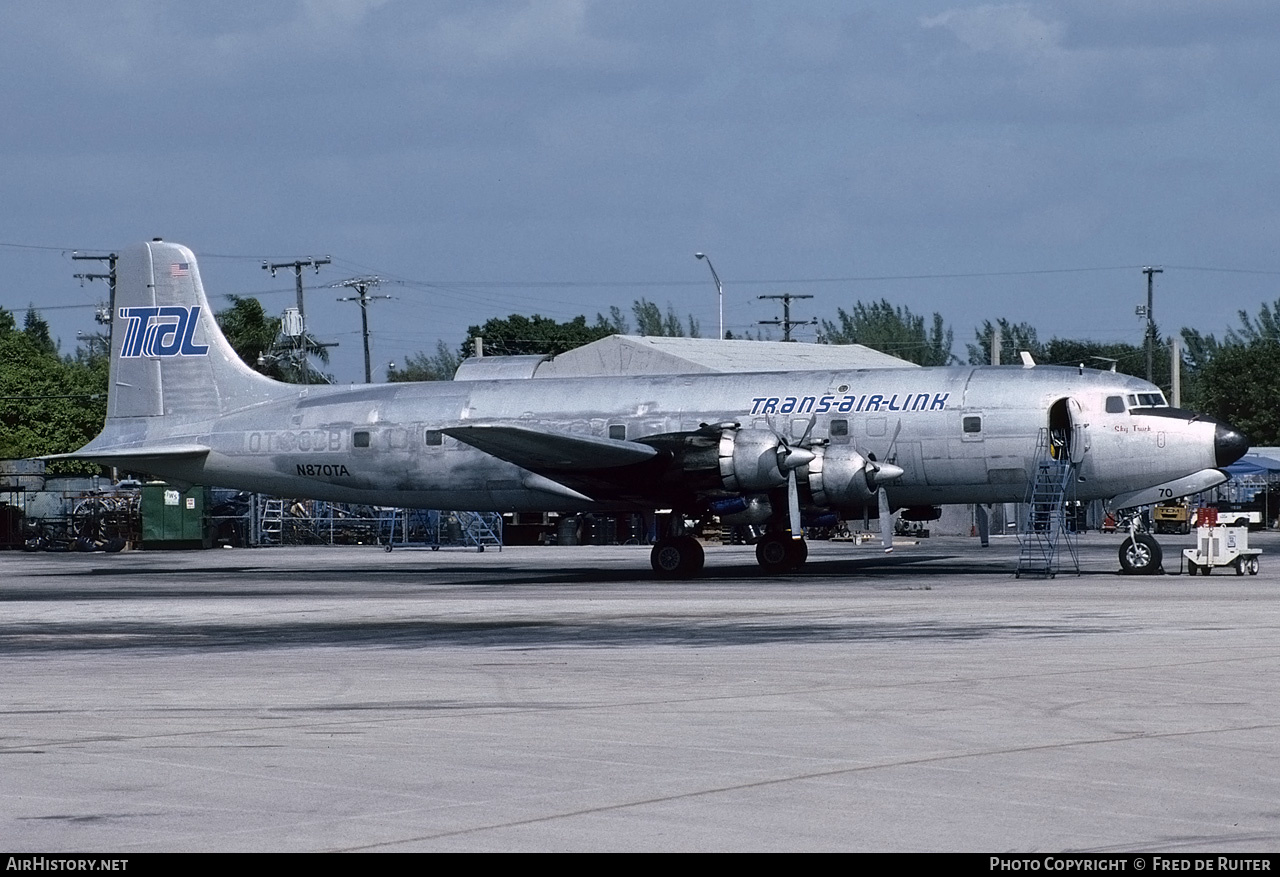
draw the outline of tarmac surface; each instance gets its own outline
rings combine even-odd
[[[927,539],[886,556],[876,544],[814,543],[803,572],[775,578],[759,573],[751,548],[710,546],[705,576],[688,582],[655,582],[644,547],[513,548],[484,552],[325,547],[105,554],[0,554],[0,848],[7,852],[589,850],[1276,852],[1280,840],[1280,534],[1252,534],[1263,553],[1259,576],[1119,576],[1116,536],[1091,534],[1080,539],[1081,575],[1015,579],[1016,540]],[[1194,537],[1163,536],[1167,569]]]

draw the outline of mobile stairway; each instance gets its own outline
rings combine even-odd
[[[1027,491],[1026,516],[1019,533],[1020,550],[1016,576],[1054,578],[1061,569],[1062,552],[1065,548],[1069,566],[1079,575],[1078,545],[1074,522],[1068,522],[1068,509],[1075,509],[1075,468],[1067,453],[1065,442],[1056,439],[1048,428],[1040,428],[1037,440],[1035,472]]]

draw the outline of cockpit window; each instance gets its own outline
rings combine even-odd
[[[1123,396],[1108,396],[1106,399],[1105,409],[1107,413],[1124,413],[1126,409]]]
[[[1167,407],[1167,403],[1162,394],[1157,393],[1128,394],[1128,403],[1130,409],[1138,408]]]

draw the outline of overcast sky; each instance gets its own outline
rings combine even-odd
[[[331,368],[340,382],[362,380],[358,308],[326,285],[369,272],[387,280],[370,310],[376,378],[390,358],[461,341],[468,325],[515,312],[565,319],[646,298],[698,318],[705,336],[716,334],[716,288],[694,251],[708,252],[725,284],[726,326],[739,335],[782,313],[759,295],[809,294],[793,317],[834,317],[837,308],[884,297],[924,315],[938,310],[955,331],[958,356],[984,318],[1032,322],[1041,334],[1141,343],[1145,264],[1165,266],[1157,280],[1156,317],[1166,333],[1187,324],[1218,334],[1279,296],[1280,4],[1263,0],[1069,0],[1004,4],[945,2],[421,2],[365,0],[194,3],[95,1],[6,3],[0,13],[0,305],[21,311],[34,301],[69,351],[92,321],[104,284],[79,285],[70,275],[97,267],[69,259],[71,249],[119,248],[158,235],[194,249],[215,308],[226,307],[225,294],[259,294],[272,313],[293,303],[291,277],[269,278],[260,261],[330,254],[335,263],[307,276],[309,324],[317,336],[341,342]]]

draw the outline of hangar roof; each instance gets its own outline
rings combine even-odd
[[[551,358],[528,358],[521,364],[527,376],[536,378],[734,372],[830,370],[918,367],[913,363],[858,345],[826,345],[762,341],[614,335]],[[494,377],[497,364],[466,360],[459,369],[456,380]],[[510,377],[512,371],[501,369]]]

